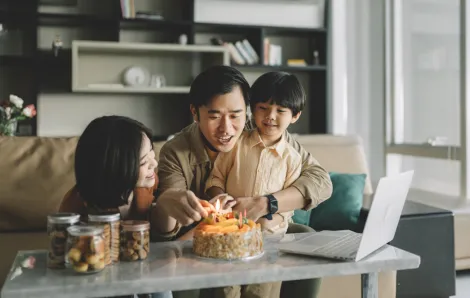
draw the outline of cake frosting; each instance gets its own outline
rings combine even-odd
[[[195,229],[193,243],[193,251],[197,256],[219,259],[231,260],[232,259],[240,259],[260,255],[263,251],[263,238],[260,224],[258,224],[251,220],[243,217],[241,214],[235,214],[231,212],[224,214],[212,214],[201,222]]]

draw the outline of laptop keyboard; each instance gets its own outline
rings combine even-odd
[[[336,239],[321,247],[314,250],[313,252],[317,255],[334,258],[349,259],[355,257],[358,250],[362,235],[357,233],[351,232],[342,237]]]

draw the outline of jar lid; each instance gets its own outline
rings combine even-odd
[[[89,214],[88,217],[89,221],[94,222],[112,222],[120,220],[120,213],[112,212],[108,212],[110,213],[104,213],[93,215]]]
[[[77,236],[94,236],[99,235],[103,233],[103,228],[99,226],[80,226],[76,225],[68,228],[67,227],[67,231],[70,235]]]
[[[132,231],[138,231],[149,230],[150,228],[150,224],[148,221],[130,220],[126,220],[128,221],[123,221],[121,224],[121,228],[122,226],[123,230]]]
[[[79,221],[80,219],[80,215],[75,213],[71,213],[59,212],[60,213],[56,213],[49,215],[48,216],[48,222],[58,224],[73,224]]]

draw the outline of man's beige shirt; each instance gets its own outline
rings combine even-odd
[[[212,164],[207,154],[199,128],[197,123],[193,123],[185,128],[172,139],[165,143],[160,152],[158,168],[159,186],[159,193],[163,193],[168,189],[178,189],[191,190],[200,198],[205,198],[204,192],[206,182],[212,170]],[[329,175],[311,155],[296,141],[286,132],[284,136],[287,143],[291,145],[300,155],[302,160],[302,168],[300,177],[291,185],[298,189],[307,202],[305,210],[311,209],[330,197],[332,192],[332,185]],[[170,238],[175,235],[167,234],[166,237]],[[179,232],[175,229],[175,233]]]
[[[206,184],[206,191],[211,187],[217,187],[235,198],[240,197],[252,197],[261,196],[274,193],[289,187],[301,175],[302,161],[301,156],[291,145],[287,143],[284,136],[274,145],[270,146],[266,146],[263,142],[257,130],[244,132],[235,146],[230,152],[224,153],[219,153],[213,167],[212,173],[209,177]],[[288,223],[293,215],[293,211],[279,213],[283,218],[283,222],[275,226],[269,227],[269,221],[262,221],[268,224],[263,226],[263,230],[272,234],[277,233],[285,234],[287,231]]]

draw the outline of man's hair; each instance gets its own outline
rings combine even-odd
[[[152,141],[152,134],[150,130],[138,121],[122,116],[104,116],[93,120],[85,129],[78,142],[75,154],[75,165],[76,187],[81,197],[89,204],[101,208],[115,208],[127,203],[128,198],[135,187],[139,176],[140,162],[140,153],[144,133]]]
[[[273,100],[271,103],[287,108],[289,108],[294,116],[304,109],[306,98],[305,91],[296,76],[285,72],[268,72],[259,77],[253,84],[251,88],[250,99],[251,110],[254,114],[256,104],[263,103]]]
[[[236,87],[239,86],[244,99],[246,107],[249,105],[249,97],[250,87],[242,73],[233,67],[219,65],[217,66],[213,66],[200,73],[194,80],[191,85],[189,95],[189,102],[196,108],[197,112],[201,106],[209,104],[213,97],[229,93]]]

